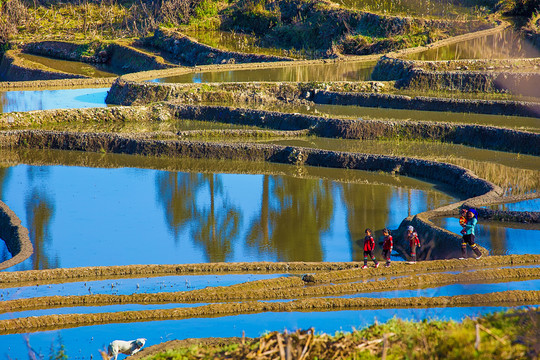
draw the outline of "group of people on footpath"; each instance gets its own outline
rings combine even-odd
[[[482,255],[475,242],[475,229],[477,222],[477,212],[473,209],[462,209],[459,223],[462,227],[461,233],[464,237],[461,246],[462,255],[459,259],[466,259],[466,248],[468,244],[476,254],[475,259],[480,259]],[[374,262],[375,269],[379,267],[379,263],[374,255],[375,241],[372,235],[372,230],[366,227],[364,242],[364,264],[361,269],[367,269],[368,257]],[[417,260],[416,251],[421,245],[418,235],[413,226],[408,226],[405,236],[405,240],[409,245],[411,262],[410,260],[408,264],[415,264]],[[389,231],[386,227],[383,231],[384,238],[382,246],[383,251],[382,255],[386,262],[385,267],[389,267],[391,263],[391,255],[393,247],[393,239]]]
[[[368,228],[365,230],[364,247],[364,264],[361,269],[366,269],[369,256],[374,263],[376,268],[379,268],[379,263],[376,259],[373,253],[375,248],[375,241],[372,235],[372,230]],[[382,247],[383,249],[382,255],[386,262],[385,267],[389,267],[391,263],[391,255],[393,247],[393,239],[389,231],[386,227],[383,231],[384,238]],[[416,248],[420,246],[420,242],[417,234],[414,230],[413,226],[409,226],[405,235],[406,239],[409,243],[411,251],[411,257],[412,261],[409,263],[416,263]]]

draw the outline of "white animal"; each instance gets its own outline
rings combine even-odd
[[[112,359],[117,360],[118,355],[121,354],[132,355],[136,353],[141,350],[145,343],[146,339],[144,338],[140,338],[131,341],[115,340],[110,343],[108,347],[108,356],[114,358]]]

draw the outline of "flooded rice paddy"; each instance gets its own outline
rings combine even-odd
[[[91,77],[115,77],[122,74],[122,72],[116,70],[112,67],[104,64],[90,64],[82,62],[62,60],[58,59],[23,53],[16,55],[19,57],[28,61],[40,64],[52,69],[63,72]]]
[[[506,59],[529,58],[535,58],[540,57],[540,50],[532,45],[523,35],[511,29],[507,29],[502,32],[482,37],[455,43],[450,45],[434,48],[421,52],[410,54],[405,58],[416,60],[434,61],[451,60],[480,59]]]
[[[476,232],[476,243],[489,250],[491,255],[524,254],[540,254],[540,226],[536,224],[507,223],[491,222],[480,220],[477,225]],[[435,224],[459,235],[461,230],[459,223],[457,218],[439,218],[431,220]]]
[[[487,10],[476,4],[470,4],[468,7],[469,2],[465,1],[458,2],[451,0],[431,1],[433,0],[335,0],[344,7],[391,15],[400,15],[430,17],[461,18],[469,16],[473,17],[487,12]]]
[[[87,88],[83,89],[69,89],[47,90],[0,91],[0,113],[4,113],[24,111],[79,108],[102,107],[106,107],[105,100],[109,88]]]
[[[359,81],[370,80],[372,71],[375,66],[376,62],[370,62],[363,61],[359,62],[340,62],[325,64],[299,65],[293,66],[270,68],[242,70],[234,70],[203,72],[199,72],[170,77],[160,78],[152,81],[162,83],[193,83],[228,82],[240,82],[267,81],[272,82],[289,81],[296,82],[319,81]]]
[[[68,355],[80,359],[100,358],[99,349],[104,349],[113,338],[133,339],[141,337],[147,338],[146,347],[170,340],[177,339],[216,337],[241,337],[244,332],[246,337],[256,337],[267,331],[306,329],[314,326],[316,332],[333,334],[339,331],[350,331],[371,325],[376,321],[385,322],[395,317],[418,321],[425,319],[460,320],[467,316],[473,317],[506,309],[503,307],[481,306],[475,307],[366,310],[335,311],[327,312],[307,312],[265,313],[208,318],[111,324],[22,334],[0,336],[0,347],[5,355],[14,358],[28,353],[27,341],[36,352],[48,356],[52,347],[57,350],[62,343]]]
[[[34,256],[9,270],[45,269],[50,268],[141,264],[163,264],[254,261],[339,261],[362,260],[362,250],[359,242],[366,226],[379,230],[385,227],[396,228],[405,216],[453,202],[455,198],[437,190],[434,185],[410,178],[363,172],[331,169],[316,169],[322,178],[302,177],[301,173],[288,175],[221,173],[211,168],[204,172],[155,170],[140,168],[92,168],[73,166],[35,166],[22,164],[3,168],[0,177],[3,201],[20,217],[23,225],[28,228],[35,248]],[[286,166],[269,166],[268,171],[280,174]]]
[[[361,241],[366,227],[373,227],[378,238],[383,227],[396,228],[406,216],[454,202],[460,198],[447,189],[417,179],[366,172],[266,164],[236,164],[232,162],[147,158],[137,156],[40,151],[35,157],[31,151],[14,157],[29,160],[17,161],[7,152],[0,153],[0,197],[19,217],[28,230],[36,252],[27,260],[7,271],[110,265],[256,261],[362,261]],[[395,317],[416,320],[433,318],[461,320],[466,317],[504,309],[500,307],[447,308],[268,313],[182,320],[108,324],[26,334],[0,336],[0,354],[13,358],[28,354],[28,346],[45,357],[62,344],[70,358],[91,359],[113,339],[148,338],[147,346],[174,339],[240,336],[259,336],[265,331],[314,327],[319,332],[348,331]],[[479,175],[504,187],[508,194],[539,191],[540,168],[536,157],[423,141],[358,141],[304,137],[300,139],[264,141],[278,144],[304,146],[335,150],[414,156],[452,162],[471,169]],[[226,286],[259,279],[270,279],[281,275],[232,274],[101,280],[0,289],[1,300],[56,295],[125,294],[185,291],[214,286]],[[275,69],[231,71],[191,74],[173,79],[157,79],[158,82],[304,81],[368,80],[374,63],[338,63]],[[331,116],[447,121],[513,127],[537,132],[540,127],[537,119],[318,105],[304,111]],[[107,89],[72,89],[0,93],[0,112],[103,106]],[[540,228],[518,224],[489,223],[480,221],[476,240],[493,254],[540,254]],[[357,295],[368,297],[438,296],[487,293],[518,289],[539,289],[540,280],[483,284],[457,284],[428,289],[400,290]],[[163,305],[130,305],[52,309],[2,314],[0,319],[49,314],[138,310],[203,305],[170,303]],[[505,57],[513,54],[498,55],[497,47],[517,43],[513,37],[503,36],[475,44],[485,48],[480,53],[464,45],[445,51],[443,58]],[[503,206],[505,210],[538,210],[538,199]],[[220,128],[220,124],[180,123],[178,129]],[[437,219],[439,225],[458,233],[457,218]],[[406,1],[380,5],[393,12],[408,6]],[[418,11],[460,12],[451,8],[430,9],[428,4]],[[0,262],[10,257],[5,247],[0,247]],[[516,47],[512,52],[525,51],[523,44]]]
[[[528,117],[495,115],[438,111],[437,112],[431,111],[396,109],[379,108],[343,105],[312,104],[314,105],[300,105],[296,106],[292,105],[283,106],[273,105],[265,106],[266,110],[307,114],[318,116],[324,116],[342,118],[373,119],[384,119],[403,120],[426,121],[447,122],[461,124],[473,124],[512,128],[527,131],[536,132],[540,132],[540,119]]]
[[[532,199],[511,203],[495,205],[488,206],[487,208],[495,210],[510,211],[531,211],[540,212],[540,198]]]
[[[217,286],[229,286],[246,282],[267,279],[272,279],[284,276],[289,276],[289,274],[228,274],[224,275],[193,275],[171,276],[148,277],[142,278],[129,278],[74,282],[16,287],[0,288],[0,299],[5,300],[21,299],[44,296],[53,296],[58,295],[73,296],[96,294],[129,295],[139,293],[153,293],[183,291],[188,291]]]

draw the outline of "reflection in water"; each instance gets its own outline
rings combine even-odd
[[[540,57],[540,50],[536,48],[519,33],[511,29],[507,29],[503,31],[492,35],[464,41],[441,47],[434,48],[421,52],[408,55],[408,59],[432,61],[443,60],[478,59],[504,59],[527,58],[533,58]]]
[[[41,354],[47,354],[51,346],[60,334],[65,343],[67,354],[84,354],[84,359],[101,358],[98,349],[104,349],[112,339],[118,339],[120,333],[124,339],[134,339],[144,335],[147,339],[146,347],[175,339],[242,336],[244,330],[247,337],[256,337],[271,331],[283,331],[284,328],[292,331],[314,327],[316,332],[331,334],[341,331],[351,332],[353,328],[361,329],[372,324],[376,321],[386,322],[394,317],[418,321],[425,319],[451,320],[460,321],[465,318],[507,309],[502,307],[481,307],[456,307],[417,309],[351,310],[343,311],[315,312],[285,312],[281,313],[269,312],[254,314],[206,318],[109,324],[31,333],[29,337],[30,343],[35,349],[42,349]],[[15,359],[28,352],[23,334],[0,336],[0,355]]]
[[[487,206],[487,208],[495,210],[514,211],[533,211],[537,212],[540,211],[540,198],[535,198],[537,199],[532,199],[511,203],[495,205]]]
[[[40,183],[40,179],[45,181],[48,173],[47,169],[41,169],[33,167],[28,167],[27,173],[31,190],[27,195],[25,200],[26,206],[26,217],[28,220],[29,235],[34,247],[34,252],[31,257],[33,270],[39,270],[59,267],[58,259],[50,259],[47,255],[48,245],[51,239],[50,229],[51,221],[54,211],[54,207]]]
[[[218,196],[223,194],[223,184],[220,177],[215,174],[203,174],[204,181],[209,186],[210,205],[198,211],[195,221],[195,226],[192,231],[193,239],[202,246],[207,257],[207,262],[223,262],[229,260],[232,250],[232,242],[238,235],[241,218],[241,212],[225,198]],[[221,206],[216,211],[216,194],[221,202]]]
[[[89,88],[85,89],[42,90],[28,91],[8,91],[4,92],[0,91],[0,113],[4,113],[20,111],[45,110],[50,109],[78,108],[99,107],[106,107],[105,100],[108,88]]]
[[[476,231],[476,242],[490,251],[490,254],[495,255],[520,254],[540,254],[540,227],[537,225],[532,225],[509,223],[488,222],[480,219]],[[461,228],[457,219],[451,218],[440,218],[433,219],[433,223],[459,235]]]
[[[116,77],[117,75],[112,68],[104,65],[93,65],[81,62],[56,59],[24,53],[21,53],[17,55],[24,59],[44,65],[52,69],[72,74],[82,75],[92,77]]]
[[[409,16],[438,16],[446,18],[452,18],[461,17],[464,15],[472,15],[480,11],[476,2],[467,7],[468,1],[442,0],[435,1],[429,0],[336,0],[336,2],[346,7],[361,10],[387,14],[405,14]]]
[[[357,171],[264,164],[263,175],[246,175],[233,173],[246,166],[231,162],[231,174],[213,172],[217,168],[228,169],[228,162],[221,162],[204,171],[204,160],[189,163],[198,165],[198,171],[173,172],[132,168],[102,169],[62,166],[37,166],[19,165],[10,167],[11,176],[19,181],[11,181],[4,189],[5,202],[21,219],[35,240],[37,256],[9,270],[19,270],[52,267],[109,266],[113,265],[191,263],[226,261],[349,261],[356,257],[356,231],[347,234],[347,227],[371,227],[378,231],[385,226],[396,228],[406,215],[453,202],[453,198],[434,189],[433,185],[414,179]],[[41,176],[39,189],[33,179],[23,177],[27,173],[47,175]],[[129,157],[106,155],[106,159],[122,159]],[[289,175],[268,175],[275,172]],[[52,248],[56,257],[50,257]],[[409,193],[411,198],[402,198]]]
[[[157,79],[153,81],[163,83],[195,83],[218,82],[244,82],[257,81],[262,82],[267,81],[271,82],[282,81],[304,82],[305,81],[361,81],[370,79],[375,62],[338,62],[329,64],[311,65],[304,65],[269,68],[245,70],[233,70],[192,73],[176,76]]]

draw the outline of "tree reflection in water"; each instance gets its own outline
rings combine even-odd
[[[27,173],[28,178],[31,189],[25,200],[26,215],[28,224],[29,235],[34,247],[34,252],[31,257],[32,265],[32,269],[37,270],[61,267],[56,257],[52,260],[51,254],[47,254],[48,245],[51,240],[49,229],[51,220],[54,214],[54,205],[47,194],[43,192],[44,187],[40,186],[39,181],[41,177],[45,177],[49,174],[47,168],[43,168],[29,167]],[[38,170],[40,172],[38,177],[37,174]]]
[[[332,194],[333,187],[330,181],[315,179],[301,179],[278,176],[272,177],[271,183],[266,175],[263,184],[260,216],[252,221],[246,240],[248,246],[256,249],[261,253],[275,254],[278,261],[323,261],[321,238],[325,231],[330,229],[334,208],[334,202]],[[273,195],[272,199],[268,199],[271,193]]]

